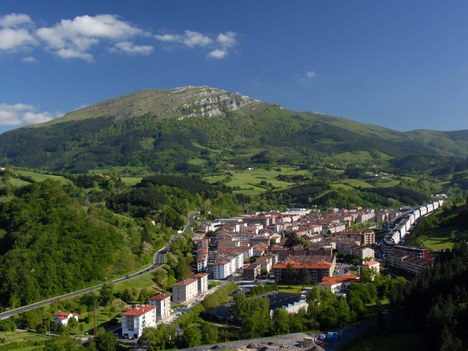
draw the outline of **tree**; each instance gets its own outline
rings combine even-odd
[[[95,345],[97,350],[100,351],[114,351],[117,349],[118,341],[116,337],[114,336],[112,332],[106,332],[104,328],[98,328],[97,334],[94,340],[95,340]]]
[[[113,287],[112,283],[104,283],[100,290],[100,294],[99,301],[101,306],[107,306],[113,301],[114,297],[113,291]]]
[[[289,319],[289,313],[283,308],[278,308],[273,311],[272,321],[273,319],[272,327],[272,331],[274,335],[286,334],[290,333]]]

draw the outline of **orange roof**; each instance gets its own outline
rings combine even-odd
[[[379,265],[380,263],[376,261],[372,260],[368,261],[365,261],[361,264],[364,266],[370,266]]]
[[[327,262],[319,261],[321,262],[301,263],[293,261],[287,261],[287,262],[279,264],[274,264],[274,269],[285,269],[289,266],[294,269],[300,269],[304,268],[309,269],[328,269],[333,266],[332,265],[331,263]]]
[[[146,305],[142,306],[140,306],[136,308],[125,312],[120,315],[122,316],[141,316],[156,308],[156,306]]]
[[[184,280],[176,283],[172,286],[187,286],[195,282],[197,282],[197,280],[195,279],[186,279]]]
[[[334,285],[339,283],[348,282],[357,282],[359,281],[359,277],[355,275],[349,274],[348,275],[331,277],[327,276],[323,277],[322,282],[318,285],[329,286]]]
[[[198,273],[196,274],[192,277],[197,278],[202,278],[206,276],[208,276],[208,274],[206,273]]]
[[[160,293],[154,296],[149,298],[149,300],[163,300],[171,297],[171,294],[164,293]]]

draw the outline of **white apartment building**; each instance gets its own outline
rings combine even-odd
[[[198,296],[198,279],[185,279],[185,280],[178,282],[173,285],[173,291],[172,300],[177,303],[184,303],[192,300]]]
[[[156,313],[157,307],[149,305],[143,305],[136,308],[127,311],[121,314],[121,318],[122,336],[130,338],[139,338],[142,334],[144,328],[148,327],[152,327],[156,326]]]
[[[149,299],[149,305],[154,306],[156,306],[156,314],[157,320],[163,320],[169,317],[171,312],[171,294],[160,293],[150,298]]]
[[[202,294],[208,290],[208,274],[206,273],[198,273],[193,276],[194,279],[197,279],[198,283],[198,294]]]

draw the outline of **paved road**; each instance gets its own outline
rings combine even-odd
[[[56,302],[60,300],[78,296],[101,289],[104,283],[59,296],[37,302],[32,304],[9,310],[0,314],[0,320],[3,320],[18,314],[33,310]],[[153,258],[153,263],[148,267],[132,274],[112,280],[112,284],[116,284],[134,278],[144,273],[150,272],[162,265],[165,261],[165,255],[171,247],[172,243],[177,239],[180,234],[179,234],[171,237],[171,238],[165,247],[156,252]],[[193,225],[198,212],[190,212],[188,215],[188,223],[180,233],[183,233],[191,229]]]

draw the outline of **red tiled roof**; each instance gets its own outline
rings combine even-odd
[[[344,282],[357,282],[359,281],[359,277],[355,275],[349,274],[348,275],[331,277],[327,276],[323,277],[322,282],[318,284],[320,285],[329,286]]]
[[[207,273],[198,273],[193,276],[195,278],[202,278],[208,275]]]
[[[186,279],[184,280],[176,283],[172,286],[187,286],[195,282],[197,282],[197,280],[195,279]]]
[[[171,294],[164,293],[160,293],[154,296],[149,298],[149,300],[158,300],[160,301],[171,297]]]
[[[289,266],[294,269],[300,269],[304,268],[309,269],[327,269],[333,266],[332,265],[332,264],[328,262],[321,262],[301,263],[293,261],[288,261],[288,262],[277,264],[274,265],[274,269],[285,269]]]
[[[141,316],[156,308],[156,306],[146,305],[142,306],[140,306],[136,308],[125,312],[120,315],[122,316]]]

